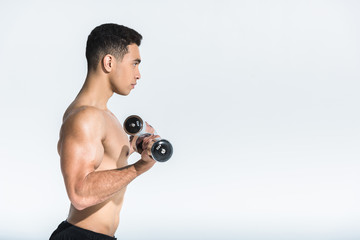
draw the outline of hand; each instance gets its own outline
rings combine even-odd
[[[141,153],[141,156],[144,161],[149,162],[156,161],[150,156],[152,155],[151,151],[152,145],[161,137],[158,135],[151,135],[144,137],[142,140],[142,146],[141,146],[143,150]]]
[[[155,129],[149,124],[146,122],[145,121],[146,126],[145,127],[145,133],[148,133],[156,135],[157,134]]]
[[[136,143],[139,137],[141,137],[141,135],[134,135],[136,136],[131,135],[129,138],[130,146],[130,155],[136,151]],[[145,126],[143,134],[148,134],[155,135],[157,134],[155,129],[149,124],[146,122],[145,121]],[[147,148],[143,146],[143,149],[145,149]]]
[[[161,137],[158,135],[152,135],[145,137],[143,140],[142,146],[144,150],[141,154],[141,159],[134,164],[136,170],[138,175],[142,174],[142,173],[147,171],[157,162],[151,156],[151,149],[149,149],[151,144],[156,141],[155,139]]]

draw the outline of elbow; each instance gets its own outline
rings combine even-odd
[[[77,186],[71,185],[67,185],[67,189],[68,197],[72,205],[76,210],[81,211],[93,205],[94,205],[91,201],[90,197],[85,194],[84,193],[83,188]]]
[[[76,209],[76,210],[81,211],[87,208],[88,206],[84,204],[78,203],[80,202],[71,201],[72,206]]]
[[[78,196],[74,194],[73,195],[69,195],[69,200],[70,198],[71,203],[76,210],[81,211],[93,205],[89,202],[89,200],[84,197]]]

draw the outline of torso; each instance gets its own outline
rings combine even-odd
[[[85,209],[80,211],[71,205],[67,221],[79,227],[103,234],[114,236],[114,235],[119,223],[119,216],[123,201],[126,188],[124,188],[111,198],[104,202]],[[98,163],[95,171],[100,171],[120,168],[128,165],[128,159],[130,152],[129,140],[121,125],[114,115],[109,111],[102,110],[105,120],[105,138],[102,143],[104,148],[104,156],[101,162]],[[69,115],[78,110],[78,108],[70,105],[64,116],[64,120]]]

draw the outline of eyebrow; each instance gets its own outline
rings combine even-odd
[[[135,59],[134,62],[136,62],[140,64],[141,63],[141,59]]]

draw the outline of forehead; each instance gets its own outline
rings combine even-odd
[[[129,60],[131,61],[135,59],[140,59],[140,54],[139,47],[135,44],[132,44],[128,45],[128,53],[124,55],[124,60]]]

